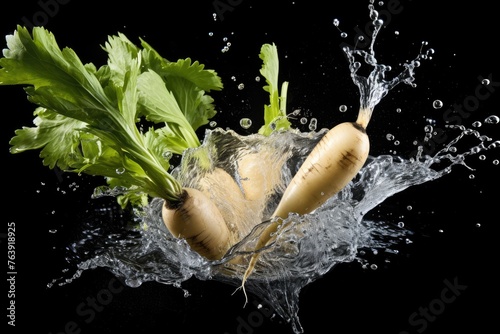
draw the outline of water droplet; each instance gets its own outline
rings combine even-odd
[[[251,127],[252,123],[251,119],[247,118],[242,118],[240,121],[240,125],[243,129],[247,129]]]
[[[499,117],[495,115],[490,115],[492,116],[487,117],[484,122],[488,124],[496,124],[500,123],[500,117]]]
[[[435,109],[439,109],[443,107],[443,102],[440,100],[435,100],[433,103],[433,108]]]
[[[491,149],[500,147],[500,140],[498,140],[494,142],[489,145],[488,144],[488,149]]]
[[[347,106],[345,105],[340,105],[339,107],[339,111],[342,112],[346,112],[347,110]]]
[[[125,168],[121,167],[122,168],[117,168],[116,171],[117,174],[120,175],[124,173],[125,172]]]
[[[315,118],[311,118],[309,125],[309,130],[311,131],[315,131],[317,127],[317,119]]]
[[[165,151],[162,153],[162,157],[167,160],[170,160],[172,158],[173,154],[171,151]]]

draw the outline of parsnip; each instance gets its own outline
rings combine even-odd
[[[198,190],[190,188],[184,188],[184,192],[181,201],[173,205],[165,200],[162,210],[162,217],[165,224],[174,237],[185,238],[191,248],[203,256],[210,260],[221,259],[230,246],[230,232],[219,210],[207,196]]]
[[[306,159],[301,167],[285,190],[281,200],[271,218],[272,222],[262,234],[255,247],[255,252],[252,256],[243,278],[242,287],[254,269],[259,257],[258,250],[267,245],[276,231],[290,213],[306,214],[310,213],[319,207],[327,200],[341,190],[355,177],[366,161],[369,153],[369,139],[365,130],[371,115],[371,109],[360,109],[356,123],[348,122],[339,124],[326,133]]]

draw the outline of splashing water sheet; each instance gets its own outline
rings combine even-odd
[[[178,158],[173,174],[187,186],[197,186],[198,153],[209,155],[213,165],[224,169],[240,182],[235,166],[244,155],[259,154],[259,167],[264,174],[279,169],[273,192],[259,207],[241,205],[238,212],[226,210],[226,221],[244,218],[247,224],[241,239],[221,261],[207,261],[191,250],[185,241],[171,237],[160,217],[162,201],[154,200],[145,209],[130,212],[120,209],[113,197],[94,190],[104,183],[100,179],[65,173],[42,166],[37,153],[7,156],[5,224],[14,223],[16,252],[15,299],[15,327],[8,325],[9,330],[20,330],[41,314],[40,330],[51,333],[113,333],[127,329],[139,333],[315,333],[324,332],[447,333],[473,323],[478,333],[492,324],[493,312],[485,303],[497,294],[493,278],[500,160],[499,65],[487,48],[497,38],[491,5],[482,0],[470,7],[436,8],[431,2],[393,1],[335,4],[327,10],[321,2],[287,1],[273,9],[261,1],[214,1],[198,7],[176,4],[166,13],[159,13],[144,3],[140,13],[122,4],[114,12],[92,3],[47,3],[12,9],[1,25],[3,35],[10,34],[17,24],[45,25],[58,37],[59,45],[69,45],[87,62],[101,62],[96,55],[107,35],[121,31],[131,38],[144,37],[170,60],[189,56],[218,71],[224,83],[223,91],[214,95],[218,115],[199,132],[203,146]],[[246,284],[248,304],[240,287],[245,265],[231,259],[249,256],[285,186],[326,130],[344,121],[354,121],[360,106],[374,112],[367,128],[371,143],[370,157],[353,182],[311,214],[291,216],[271,245],[263,251],[257,269]],[[266,100],[257,52],[263,43],[276,43],[280,57],[280,81],[288,81],[287,111],[294,130],[265,137],[255,134],[262,123],[263,109]],[[7,144],[16,129],[31,122],[32,107],[21,90],[4,86],[0,92],[6,103],[3,142]],[[212,183],[212,191],[218,206],[232,208],[235,200],[222,184]],[[185,31],[169,19],[173,14],[193,24],[194,32]]]

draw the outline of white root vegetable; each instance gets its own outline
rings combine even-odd
[[[361,109],[356,122],[347,122],[339,124],[326,133],[306,159],[286,189],[279,204],[271,218],[272,222],[262,234],[255,247],[255,252],[251,258],[243,278],[242,287],[254,269],[259,258],[259,250],[268,244],[279,227],[290,213],[306,214],[310,213],[319,207],[327,200],[341,190],[355,177],[366,161],[369,153],[369,139],[365,130],[371,115],[371,110]]]
[[[216,260],[222,258],[231,245],[231,241],[230,232],[219,210],[207,196],[198,190],[190,188],[185,188],[180,202],[172,204],[165,200],[162,210],[162,217],[165,224],[171,233],[176,237],[185,239],[193,250],[210,260]]]
[[[197,188],[213,201],[214,205],[217,206],[231,233],[231,242],[234,244],[248,234],[255,225],[260,222],[260,217],[256,216],[250,201],[246,199],[242,191],[233,177],[228,172],[221,168],[217,167],[211,171],[206,173],[197,183]]]
[[[163,209],[163,220],[170,232],[176,237],[185,238],[191,248],[210,260],[222,258],[229,248],[250,233],[251,229],[262,221],[262,212],[268,196],[272,182],[261,164],[266,165],[266,162],[277,160],[268,152],[247,153],[238,160],[237,172],[238,176],[229,174],[226,170],[218,167],[213,167],[209,153],[205,150],[190,151],[190,158],[194,164],[199,165],[204,172],[200,175],[195,177],[190,176],[189,171],[185,171],[186,175],[180,181],[187,192],[200,207],[195,211],[192,207],[193,203],[181,199],[173,202],[166,200]],[[279,170],[272,173],[272,179],[279,179],[280,175]],[[209,242],[200,241],[201,236],[205,240],[214,240]]]
[[[276,152],[268,149],[262,149],[259,151],[254,153],[250,153],[243,156],[238,160],[238,167],[239,183],[245,198],[250,201],[258,202],[261,206],[265,205],[265,202],[270,195],[274,192],[276,187],[281,181],[281,167],[284,163],[286,159],[285,155],[276,156]],[[269,169],[269,165],[273,166],[273,168]]]

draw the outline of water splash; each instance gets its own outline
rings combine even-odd
[[[366,218],[367,213],[390,197],[410,187],[437,179],[451,172],[453,166],[464,165],[466,158],[493,148],[495,141],[480,135],[478,131],[458,126],[449,129],[457,132],[457,136],[448,145],[433,156],[422,156],[420,152],[415,158],[408,159],[387,155],[371,156],[354,181],[312,214],[301,216],[293,215],[279,232],[277,239],[264,250],[255,271],[246,284],[247,292],[253,293],[290,324],[296,333],[302,332],[298,314],[299,293],[303,287],[321,277],[338,264],[355,261],[366,262],[359,251],[364,248],[375,249],[391,253],[398,253],[397,247],[407,241],[412,232],[400,224],[373,221]],[[193,277],[203,280],[216,280],[238,287],[250,256],[260,235],[270,222],[266,221],[257,225],[219,261],[208,261],[192,250],[186,242],[173,237],[166,228],[161,218],[162,200],[156,199],[141,211],[136,213],[137,223],[135,228],[125,233],[111,233],[98,229],[91,230],[84,239],[72,245],[71,250],[80,261],[74,278],[79,277],[83,271],[100,267],[106,268],[130,286],[137,287],[148,280],[175,286],[181,288],[183,282]],[[293,131],[276,133],[268,137],[256,135],[241,136],[230,130],[215,129],[207,130],[203,145],[197,149],[211,155],[214,166],[221,166],[237,179],[234,167],[235,158],[272,149],[289,157],[282,165],[282,179],[276,183],[274,195],[270,196],[256,219],[255,215],[249,218],[258,221],[273,211],[283,190],[282,184],[287,183],[325,131],[302,133]],[[189,162],[189,169],[182,165],[176,169],[177,177],[195,187],[198,182],[197,172],[206,166],[197,166],[195,160],[186,159],[184,163]],[[460,153],[453,148],[464,137],[475,138],[478,144]],[[275,167],[277,161],[261,159],[263,170]],[[79,254],[90,252],[84,261]],[[217,196],[218,189],[212,189],[212,195]]]

